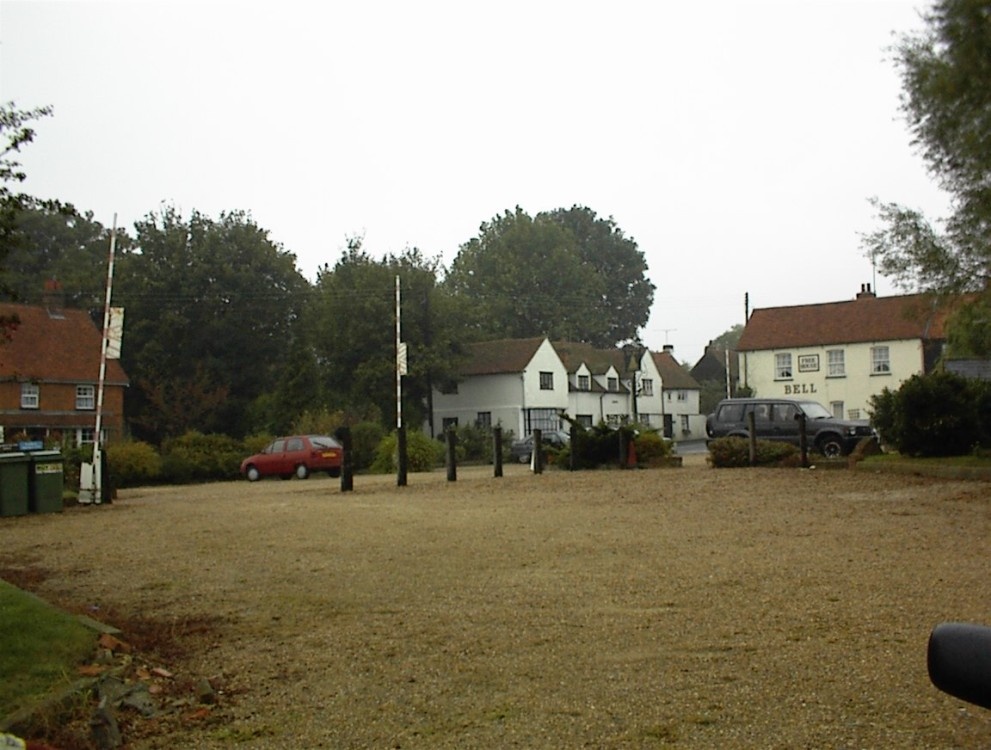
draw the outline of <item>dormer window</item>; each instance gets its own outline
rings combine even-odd
[[[614,392],[619,390],[619,383],[618,378],[614,377],[608,377],[607,380],[607,386],[609,391]]]
[[[577,375],[577,387],[579,391],[590,391],[590,375]]]

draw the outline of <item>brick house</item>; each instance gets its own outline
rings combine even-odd
[[[911,375],[931,373],[942,354],[945,341],[944,324],[949,311],[925,294],[878,297],[865,284],[854,300],[753,310],[737,346],[741,384],[750,387],[757,397],[800,397],[818,401],[842,418],[867,418],[870,398],[884,389],[897,390]]]
[[[97,395],[102,343],[102,335],[86,311],[53,307],[0,304],[0,316],[17,316],[20,322],[8,341],[0,342],[0,424],[5,442],[21,434],[33,439],[56,438],[66,445],[76,446],[94,441]],[[105,379],[102,425],[104,443],[120,440],[124,435],[123,397],[129,381],[118,360],[108,360]]]

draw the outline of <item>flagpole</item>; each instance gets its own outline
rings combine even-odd
[[[116,241],[116,224],[117,216],[115,212],[113,220],[110,243],[105,298],[101,352],[97,397],[95,429],[93,447],[93,474],[94,482],[92,490],[92,503],[102,503],[102,456],[101,435],[106,373],[110,335],[111,300]]]

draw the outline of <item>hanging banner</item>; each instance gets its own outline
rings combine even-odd
[[[120,307],[111,307],[110,312],[107,337],[108,337],[107,354],[107,359],[119,359],[121,354],[122,337],[124,314],[124,308]]]

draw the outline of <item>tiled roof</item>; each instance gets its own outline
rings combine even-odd
[[[751,351],[864,342],[944,338],[943,326],[946,316],[945,308],[935,306],[930,295],[917,294],[886,297],[863,296],[849,301],[786,307],[766,308],[754,310],[741,336],[737,351]]]
[[[540,337],[525,339],[507,339],[469,344],[469,359],[461,371],[461,375],[486,375],[522,372],[533,358],[545,339]]]
[[[734,378],[738,376],[738,359],[735,350],[730,350],[727,358],[727,349],[710,344],[706,348],[703,355],[691,370],[691,374],[697,381],[708,380],[724,380],[726,376],[726,363],[728,359],[730,375]]]
[[[568,373],[574,373],[584,363],[593,375],[605,375],[611,366],[619,374],[624,374],[626,370],[623,351],[619,349],[599,349],[589,344],[577,342],[552,342],[553,347],[562,361]]]
[[[681,366],[670,352],[650,352],[662,379],[662,385],[664,389],[701,389],[699,383]]]
[[[60,309],[57,316],[50,314],[46,307],[8,304],[0,304],[0,316],[17,315],[21,323],[12,333],[11,341],[0,342],[0,380],[33,380],[45,382],[97,383],[99,376],[102,342],[102,335],[85,311],[73,309]],[[105,382],[111,385],[127,385],[129,381],[118,360],[108,360]]]

